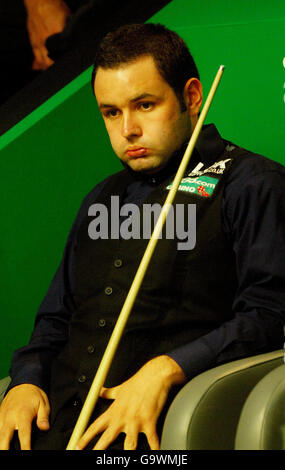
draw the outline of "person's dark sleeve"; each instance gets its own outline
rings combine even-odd
[[[72,314],[75,308],[73,297],[73,269],[74,265],[73,250],[76,241],[76,237],[82,218],[86,215],[90,205],[102,188],[106,179],[95,187],[93,191],[87,195],[82,204],[69,234],[64,251],[63,258],[51,283],[47,293],[40,306],[37,313],[34,327],[29,344],[15,351],[12,358],[10,371],[11,381],[7,392],[13,387],[24,383],[28,383],[36,385],[47,392],[49,385],[51,364],[55,356],[59,353],[66,343],[68,338],[69,322]]]
[[[71,11],[75,11],[74,12],[78,10],[84,6],[87,5],[93,6],[95,4],[96,6],[96,0],[64,0],[64,4],[65,2],[71,10]],[[100,3],[99,0],[98,3]]]
[[[238,281],[238,287],[233,305],[234,318],[208,334],[168,354],[181,366],[184,372],[189,379],[208,369],[233,360],[274,350],[283,348],[284,340],[285,306],[285,176],[284,166],[278,169],[256,172],[242,179],[237,177],[227,186],[224,193],[222,214],[224,231],[231,240],[236,257],[236,265]],[[223,295],[222,284],[221,291],[216,295]]]

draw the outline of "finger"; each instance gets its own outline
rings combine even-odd
[[[18,424],[18,435],[20,443],[21,450],[31,450],[31,420],[30,422],[29,418]]]
[[[119,387],[108,388],[102,387],[99,394],[101,398],[110,399],[115,399],[116,397],[116,389]]]
[[[124,450],[136,450],[138,441],[138,432],[136,431],[134,431],[130,433],[129,432],[127,433],[124,442]]]
[[[40,48],[39,48],[35,46],[33,49],[34,59],[32,67],[33,70],[42,70],[43,64],[42,54]]]
[[[158,436],[155,428],[150,428],[146,430],[144,430],[144,435],[145,433],[150,449],[153,450],[160,450],[160,445]]]
[[[46,67],[47,68],[54,64],[54,61],[50,58],[48,54],[49,54],[49,53],[46,47],[44,45],[42,51],[42,52],[44,64]]]
[[[77,444],[77,450],[80,450],[85,448],[94,437],[98,434],[102,432],[106,429],[107,425],[100,417],[92,424],[89,427],[80,439]]]
[[[48,52],[45,46],[40,46],[42,47],[35,46],[33,49],[34,57],[34,61],[32,67],[33,70],[45,70],[51,66],[52,64],[53,66],[54,61],[48,57]]]
[[[121,431],[120,429],[116,428],[108,428],[102,435],[98,441],[93,449],[94,450],[106,450],[113,441],[117,438]]]
[[[9,450],[11,441],[15,430],[14,428],[10,428],[7,426],[5,426],[5,432],[3,428],[2,428],[0,432],[0,450]]]
[[[37,418],[37,425],[40,430],[48,430],[50,426],[49,423],[49,417],[50,409],[49,405],[44,402],[41,402],[39,408]]]

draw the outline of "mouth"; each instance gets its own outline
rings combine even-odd
[[[132,158],[137,158],[142,157],[146,155],[147,155],[148,149],[144,147],[131,147],[126,150],[127,155]]]

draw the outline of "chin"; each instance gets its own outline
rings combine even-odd
[[[128,164],[134,172],[135,171],[145,173],[154,173],[158,171],[162,168],[162,166],[160,162],[151,161],[147,159],[144,160],[143,157],[142,159],[138,159],[135,161],[128,162]]]
[[[160,167],[148,166],[140,165],[142,166],[131,166],[132,170],[140,173],[149,174],[155,173],[160,170]]]
[[[144,172],[152,169],[152,166],[143,162],[130,162],[128,164],[133,171]]]

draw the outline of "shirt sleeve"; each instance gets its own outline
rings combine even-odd
[[[285,170],[282,166],[271,164],[270,169],[266,168],[261,171],[247,171],[239,170],[239,174],[231,178],[224,191],[222,211],[223,231],[230,240],[235,254],[238,283],[238,288],[233,303],[234,318],[204,336],[169,353],[172,358],[181,366],[184,372],[189,379],[208,369],[233,360],[282,348],[284,343],[285,295],[285,225],[284,221],[285,213]]]
[[[80,226],[82,218],[86,215],[89,207],[101,190],[106,180],[100,183],[87,195],[82,204],[68,236],[61,262],[50,285],[46,295],[41,304],[36,315],[34,329],[30,339],[29,344],[15,351],[12,358],[10,371],[11,381],[7,391],[13,387],[24,383],[28,383],[36,385],[47,392],[49,387],[51,363],[55,356],[59,353],[66,343],[68,338],[69,324],[70,319],[75,309],[75,304],[73,298],[73,266],[74,262],[73,251],[76,241],[77,232]]]

